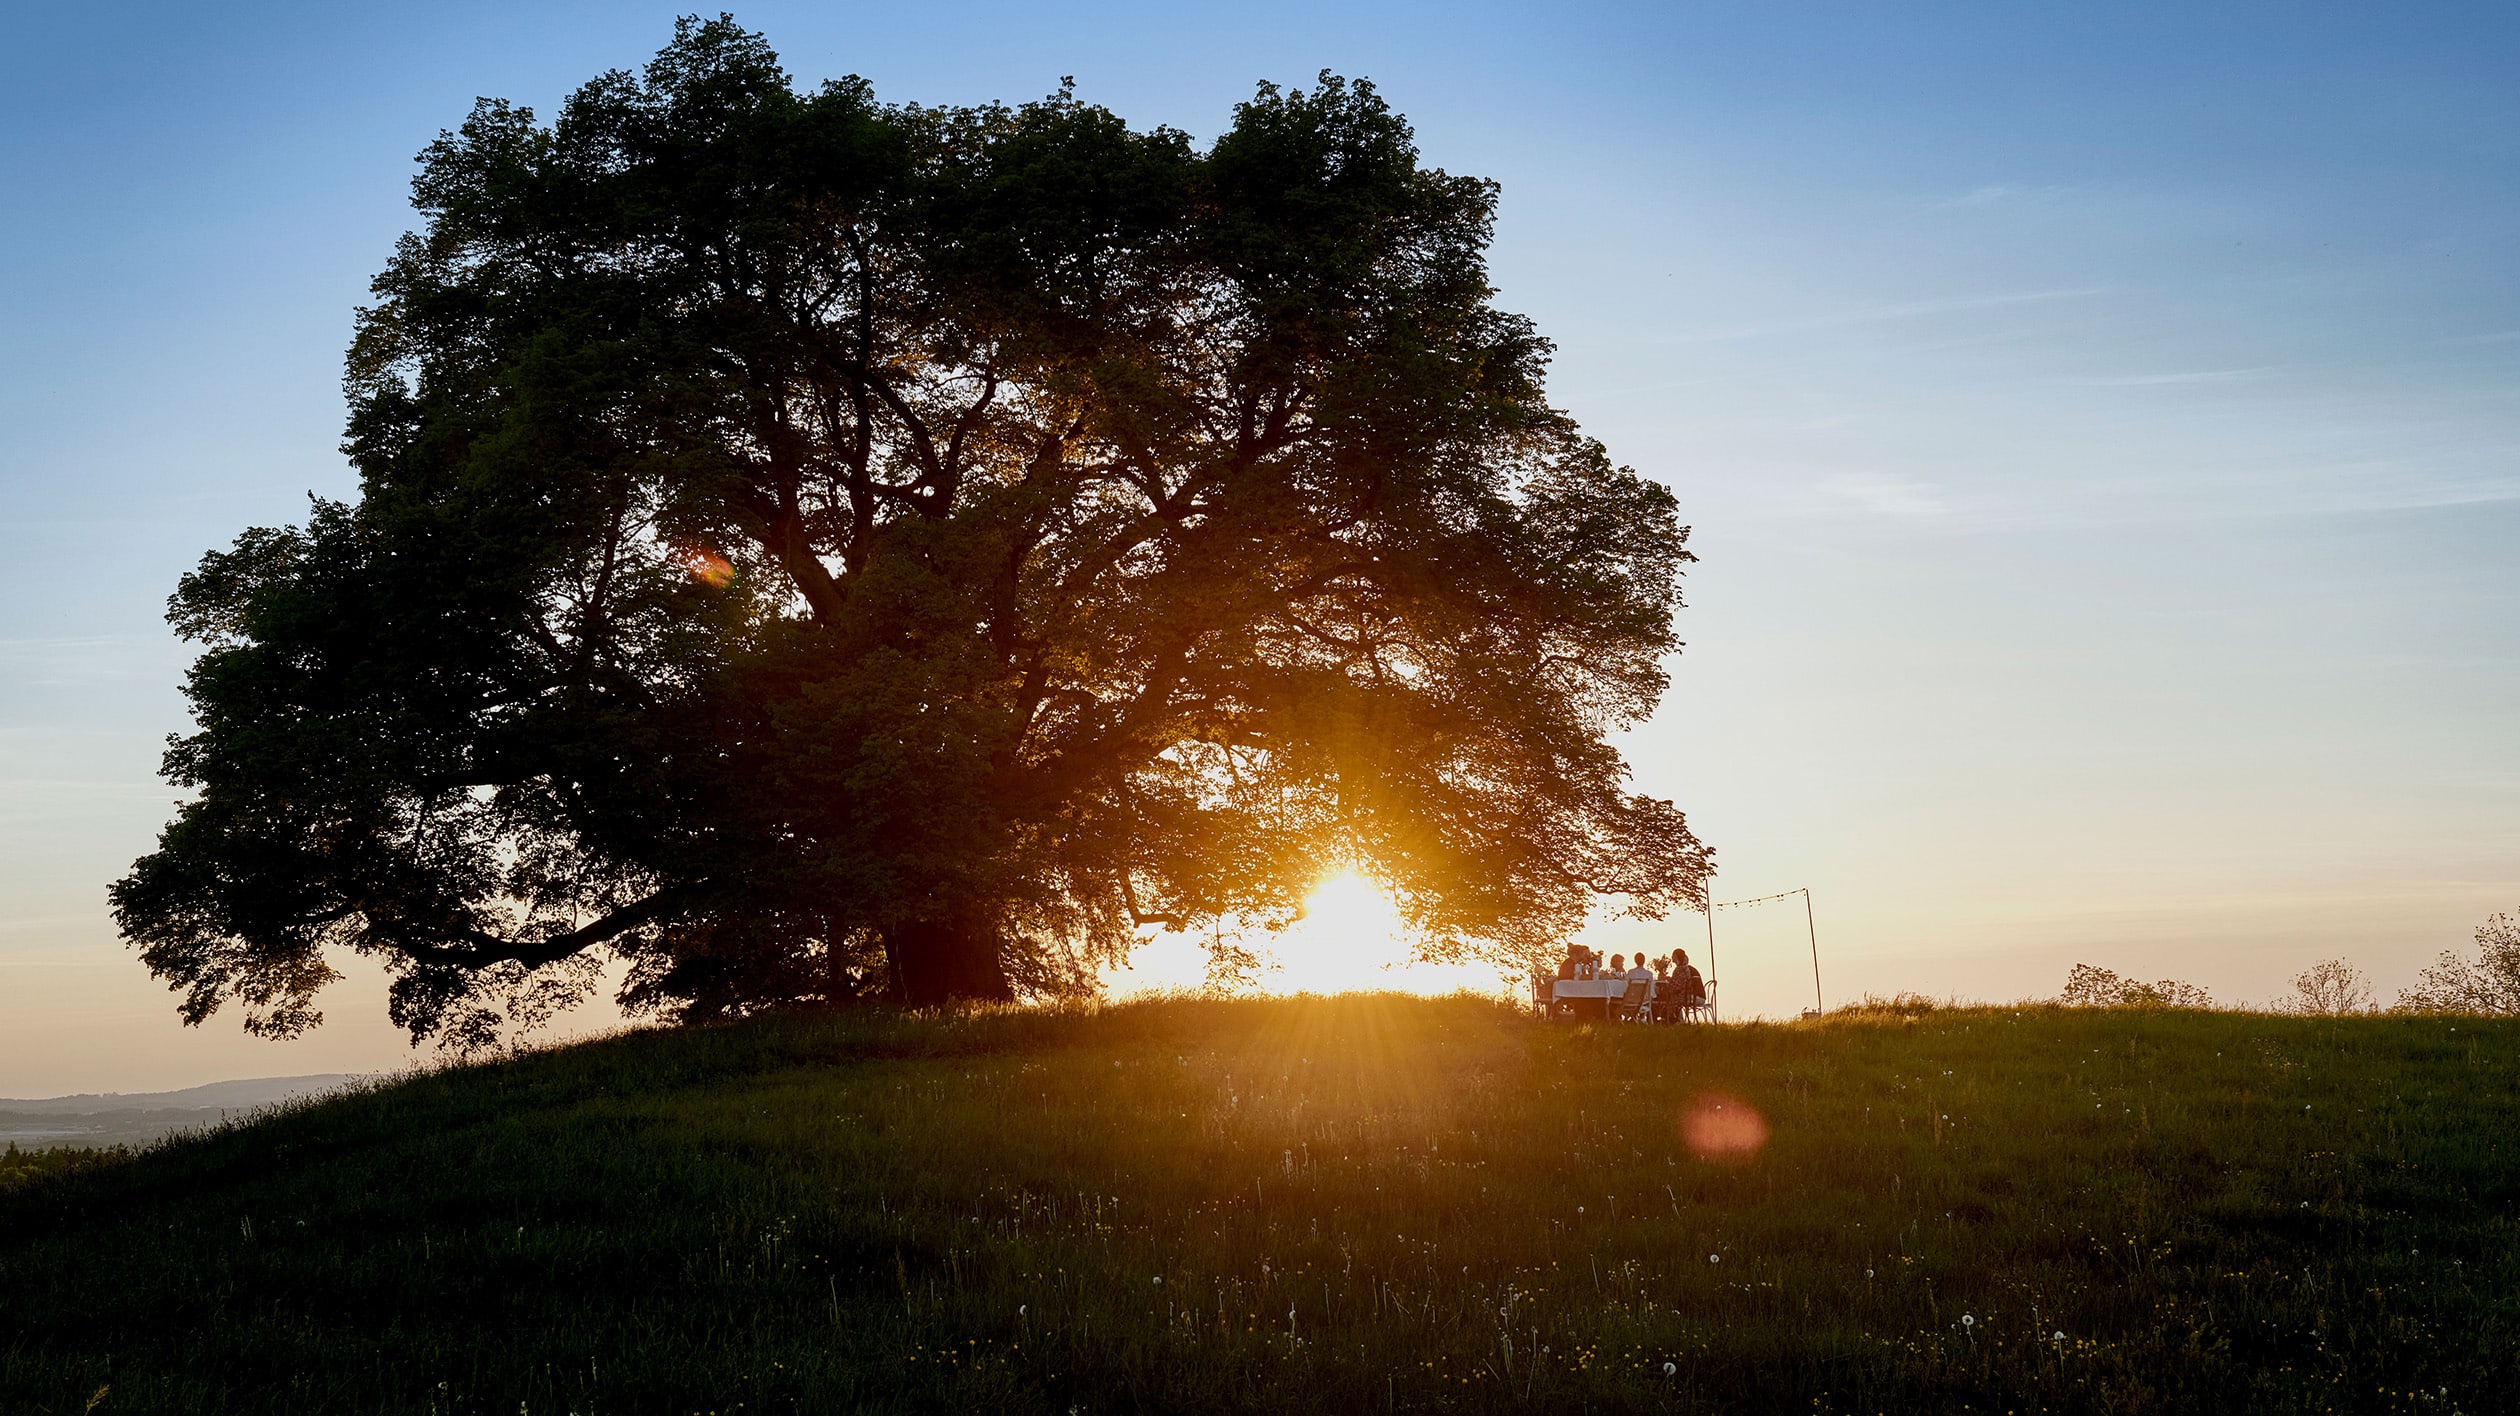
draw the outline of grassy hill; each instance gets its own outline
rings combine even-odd
[[[59,1161],[0,1196],[0,1410],[562,1413],[839,1411],[1898,1411],[2509,1410],[2520,1404],[2520,1025],[2465,1020],[2000,1009],[1717,1029],[1548,1027],[1471,1000],[1147,1003],[1092,1012],[798,1019],[621,1039],[432,1075],[86,1168]],[[1683,1120],[1721,1105],[1768,1128],[1755,1154],[1701,1158]]]

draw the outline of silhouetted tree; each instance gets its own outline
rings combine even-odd
[[[2397,1007],[2402,1011],[2510,1016],[2520,1016],[2520,920],[2506,913],[2496,913],[2474,931],[2480,954],[2472,961],[2451,950],[2441,954],[2434,965],[2424,969],[2417,985],[2402,991]]]
[[[2279,1010],[2315,1016],[2349,1016],[2374,1011],[2373,999],[2368,979],[2357,969],[2341,958],[2318,961],[2293,979],[2294,996],[2277,1004]]]
[[[2209,991],[2184,981],[2165,979],[2150,983],[2121,976],[2112,970],[2078,963],[2070,967],[2068,979],[2057,1001],[2063,1006],[2204,1009],[2213,1007]]]
[[[1610,735],[1649,714],[1661,694],[1686,535],[1666,490],[1613,463],[1543,396],[1547,342],[1492,304],[1483,261],[1496,190],[1419,165],[1408,127],[1364,83],[1261,90],[1206,149],[1059,94],[1018,108],[885,106],[856,78],[799,94],[761,40],[724,21],[684,24],[643,75],[605,74],[569,99],[555,124],[491,100],[424,153],[414,199],[426,218],[376,281],[347,363],[356,504],[318,502],[304,526],[251,531],[183,579],[171,619],[206,648],[187,681],[200,731],[171,745],[166,773],[198,793],[113,894],[119,923],[196,1022],[233,997],[263,1033],[306,1028],[334,946],[384,959],[400,1024],[476,1042],[583,995],[604,958],[628,959],[627,1004],[696,1018],[884,992],[913,1001],[1079,990],[1149,922],[1196,928],[1279,919],[1326,870],[1348,862],[1382,880],[1437,953],[1539,961],[1605,895],[1650,915],[1701,890],[1707,856],[1670,803],[1630,794]]]

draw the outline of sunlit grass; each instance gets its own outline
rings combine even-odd
[[[615,1041],[417,1081],[22,1189],[0,1203],[0,1410],[74,1410],[109,1383],[108,1410],[539,1412],[873,1410],[2488,1410],[2504,1403],[2520,1276],[2518,1026],[2452,1020],[1993,1010],[1729,1029],[1547,1027],[1477,1001],[1352,997],[910,1019],[793,1020]],[[1757,1117],[1708,1124],[1715,1098]]]

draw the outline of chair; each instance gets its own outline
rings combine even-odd
[[[1647,1016],[1647,1005],[1652,986],[1649,980],[1632,978],[1627,981],[1624,995],[1609,1001],[1611,1018],[1615,1021],[1643,1021]]]
[[[1573,1002],[1557,998],[1557,985],[1572,980],[1537,974],[1533,979],[1533,999],[1538,1015],[1542,1020],[1553,1022],[1572,1017],[1574,1013]]]

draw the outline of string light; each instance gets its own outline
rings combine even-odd
[[[1817,1016],[1825,1010],[1822,998],[1816,939],[1816,925],[1813,915],[1810,891],[1806,886],[1765,896],[1729,902],[1713,902],[1707,912],[1710,940],[1710,966],[1712,962],[1712,915],[1714,909],[1748,906],[1784,900],[1799,895],[1805,901],[1807,930],[1810,943],[1814,981],[1815,1007],[1808,1016]]]

